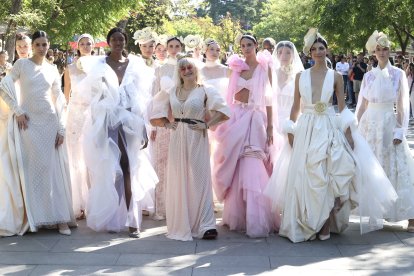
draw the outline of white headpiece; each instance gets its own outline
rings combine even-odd
[[[167,45],[168,43],[169,42],[173,40],[173,39],[177,39],[181,44],[185,43],[183,41],[185,40],[181,37],[183,36],[168,35],[168,37],[166,43]]]
[[[204,40],[202,48],[202,52],[205,53],[207,50],[208,46],[213,45],[211,44],[215,44],[219,45],[218,42],[211,38],[206,38],[208,39]]]
[[[251,34],[241,34],[240,32],[240,34],[236,36],[235,40],[235,44],[238,45],[240,45],[240,43],[243,38],[247,38],[254,41],[256,43],[257,43],[257,39]]]
[[[307,54],[309,53],[312,46],[318,38],[319,38],[326,42],[325,38],[319,33],[317,28],[310,28],[304,38],[304,42],[303,53]]]
[[[152,41],[156,42],[157,38],[157,34],[153,31],[152,31],[151,27],[146,27],[145,29],[139,30],[134,33],[133,38],[135,41],[135,45],[140,44],[144,44]]]
[[[263,42],[264,44],[264,42],[268,42],[274,47],[276,45],[276,41],[272,38],[270,37],[268,37],[264,39]]]
[[[201,36],[197,35],[189,35],[184,38],[185,49],[187,52],[190,51],[194,50],[195,48],[199,47],[201,48],[203,40],[202,40]]]
[[[93,37],[89,34],[85,33],[81,35],[80,35],[77,40],[77,44],[79,44],[80,40],[84,38],[89,38],[92,42],[92,44],[95,44]]]
[[[385,48],[385,47],[389,48],[391,46],[391,42],[388,38],[387,35],[382,32],[378,32],[376,29],[371,36],[369,38],[366,44],[366,49],[367,49],[369,54],[373,54],[375,51],[377,45],[378,45]]]
[[[280,67],[280,70],[289,75],[295,76],[297,73],[303,71],[304,69],[301,59],[295,46],[292,42],[288,41],[280,41],[275,47],[275,49],[273,53],[274,61],[273,67],[276,72]],[[282,47],[287,47],[291,49],[292,53],[292,60],[291,64],[286,66],[282,66],[279,60],[278,55],[278,49]]]
[[[157,38],[157,42],[156,43],[157,45],[160,44],[164,46],[165,47],[167,46],[167,42],[169,38],[168,35],[164,34],[161,35],[160,34]]]

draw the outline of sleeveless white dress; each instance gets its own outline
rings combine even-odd
[[[346,228],[353,200],[352,195],[355,189],[352,184],[355,171],[356,163],[351,152],[352,151],[337,123],[334,109],[330,104],[334,82],[334,70],[328,70],[323,84],[320,102],[312,104],[312,95],[310,70],[305,70],[301,75],[299,84],[301,97],[304,106],[303,111],[297,122],[291,160],[287,177],[285,201],[279,234],[288,238],[295,243],[307,240],[320,231],[326,220],[331,217],[331,232],[341,232]],[[341,204],[335,204],[335,198],[339,198]],[[335,206],[335,210],[331,216],[331,211]]]

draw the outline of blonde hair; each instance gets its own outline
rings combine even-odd
[[[177,68],[177,85],[180,86],[184,83],[183,79],[182,79],[180,74],[181,68],[182,67],[189,65],[192,65],[195,70],[196,78],[197,85],[198,84],[202,84],[200,70],[197,66],[196,64],[196,60],[190,57],[185,56],[183,57],[178,57]]]

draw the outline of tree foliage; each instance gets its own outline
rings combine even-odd
[[[306,32],[308,27],[311,27],[314,23],[316,18],[314,16],[313,7],[314,0],[269,0],[264,5],[261,21],[253,28],[255,34],[259,37],[271,37],[278,41],[285,40],[289,40],[296,44],[296,46],[300,48],[302,44],[303,37]]]
[[[277,40],[288,39],[297,44],[300,49],[303,37],[309,27],[317,27],[329,42],[331,48],[336,51],[363,51],[366,42],[371,33],[376,29],[387,33],[394,42],[394,46],[400,47],[404,53],[410,41],[409,38],[414,39],[414,14],[412,10],[414,0],[367,0],[363,1],[357,0],[267,0],[262,10],[260,22],[254,26],[254,32],[261,37],[271,36]]]
[[[219,23],[220,21],[224,19],[230,14],[232,18],[233,18],[239,21],[244,30],[251,29],[254,24],[260,19],[259,12],[262,8],[263,3],[267,1],[261,0],[240,0],[236,1],[232,0],[208,0],[206,2],[205,13],[211,17],[215,23]]]

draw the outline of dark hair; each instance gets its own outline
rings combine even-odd
[[[318,43],[318,42],[323,44],[327,50],[328,46],[328,45],[326,40],[320,37],[317,37],[315,41],[314,41],[312,45],[313,47],[313,44]]]
[[[110,39],[113,34],[118,32],[122,34],[125,40],[125,45],[128,42],[127,35],[124,29],[118,27],[114,27],[108,32],[107,37],[107,42],[109,46],[110,44]],[[129,56],[128,55],[127,51],[124,48],[122,51],[122,55],[125,57]],[[111,53],[111,51],[110,50],[107,54],[108,57]]]
[[[166,43],[167,47],[169,43],[174,40],[178,41],[182,47],[182,43],[178,37],[174,36],[174,37],[169,38]]]
[[[287,47],[292,50],[293,50],[293,44],[290,42],[281,42],[283,43],[278,43],[276,50],[277,50],[283,47]]]
[[[127,34],[126,33],[124,29],[117,27],[112,28],[108,33],[107,36],[107,42],[109,46],[110,42],[110,39],[113,34],[117,32],[121,33],[124,36],[125,42],[126,45],[128,42]]]
[[[32,36],[32,44],[36,39],[44,37],[42,38],[45,38],[48,42],[49,40],[49,38],[46,32],[40,30],[36,31],[35,31]]]
[[[252,34],[250,33],[247,33],[243,34],[240,40],[240,42],[241,44],[241,40],[244,38],[248,39],[255,43],[256,44],[258,44],[256,37]]]

